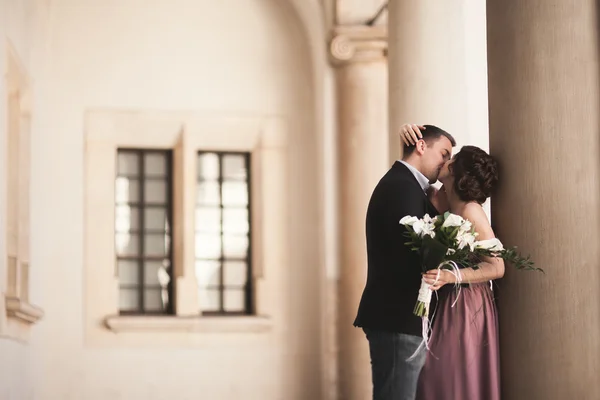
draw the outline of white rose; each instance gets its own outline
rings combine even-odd
[[[501,251],[504,249],[502,244],[500,240],[496,238],[491,238],[493,239],[481,240],[483,241],[478,241],[475,243],[475,247],[492,251]]]
[[[418,221],[419,221],[419,219],[413,216],[405,216],[398,222],[401,224],[407,226],[411,226]]]
[[[455,214],[449,214],[447,218],[445,220],[442,226],[442,227],[446,228],[447,227],[453,227],[457,226],[458,227],[462,226],[464,222],[463,218]]]

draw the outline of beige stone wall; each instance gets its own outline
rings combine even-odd
[[[33,93],[39,91],[41,87],[38,82],[43,72],[39,62],[44,58],[45,43],[44,36],[48,27],[48,11],[42,1],[17,0],[13,1],[0,1],[0,125],[0,355],[0,399],[33,399],[36,372],[30,335],[35,327],[25,320],[38,310],[30,307],[28,301],[39,303],[39,295],[30,292],[31,281],[37,280],[38,265],[30,264],[29,239],[30,235],[29,178],[30,135],[34,105]]]
[[[451,133],[458,142],[458,149],[466,143],[488,149],[487,67],[486,52],[486,7],[483,1],[462,0],[449,2],[441,2],[434,0],[391,0],[389,8],[389,46],[390,147],[390,160],[396,160],[400,153],[398,131],[400,126],[405,123],[433,124]]]
[[[458,143],[453,153],[458,152],[463,145],[475,145],[485,150],[489,148],[488,131],[486,13],[486,2],[466,0],[440,3],[434,0],[391,0],[389,7],[389,100],[389,161],[397,160],[401,153],[398,127],[405,123],[433,124],[451,133]],[[483,206],[490,216],[490,199]]]
[[[313,45],[294,8],[277,1],[251,1],[197,2],[182,0],[145,7],[133,0],[124,2],[66,1],[53,4],[53,30],[40,129],[36,131],[32,165],[32,206],[38,214],[33,223],[32,257],[45,263],[39,287],[47,317],[33,336],[40,373],[36,380],[37,400],[123,398],[130,399],[199,398],[297,399],[320,398],[322,389],[321,288],[323,270],[323,159],[319,124],[324,118],[314,112],[315,104],[325,102],[315,94],[325,66],[315,71],[311,55]],[[140,112],[145,115],[202,115],[216,118],[259,121],[282,120],[287,127],[284,169],[273,169],[270,173],[285,173],[284,184],[278,187],[289,199],[277,217],[285,232],[270,243],[273,255],[285,251],[286,263],[274,263],[270,285],[271,322],[267,330],[239,329],[227,332],[206,332],[205,326],[186,334],[103,332],[107,335],[127,335],[126,340],[88,340],[89,327],[84,324],[90,302],[106,300],[87,297],[84,283],[88,277],[84,246],[88,232],[84,211],[86,183],[85,154],[87,127],[86,115],[91,110],[102,112]],[[129,328],[117,322],[115,331]],[[58,369],[55,357],[63,357]]]
[[[489,2],[490,42],[486,43],[485,3],[464,0],[445,6],[436,1],[394,0],[378,27],[365,31],[351,27],[371,17],[381,2],[352,0],[304,1],[247,0],[154,2],[151,8],[136,0],[116,1],[70,0],[0,0],[0,26],[32,81],[30,300],[45,309],[45,319],[32,327],[7,336],[7,319],[0,316],[0,399],[76,400],[193,398],[296,399],[364,398],[371,388],[366,339],[351,326],[365,278],[364,217],[368,195],[379,177],[398,156],[397,128],[404,122],[433,123],[451,131],[461,144],[488,146],[488,96],[486,51],[489,47],[491,151],[502,160],[504,186],[494,201],[494,224],[502,239],[530,252],[547,272],[546,276],[508,274],[502,284],[501,301],[503,384],[506,398],[596,398],[595,375],[598,349],[598,251],[579,238],[583,231],[590,242],[597,241],[598,199],[598,74],[595,3],[587,0],[576,10],[565,0],[551,0],[554,7],[523,5],[519,1]],[[264,192],[273,213],[261,223],[270,234],[258,254],[261,319],[222,322],[206,319],[136,320],[104,317],[115,312],[114,278],[99,259],[90,260],[89,244],[110,234],[110,224],[89,225],[89,203],[88,194],[102,192],[110,178],[103,166],[118,143],[144,143],[152,147],[179,146],[181,137],[196,143],[265,151],[252,140],[273,145],[262,174],[278,187]],[[183,271],[180,316],[194,313],[193,276]],[[0,291],[8,289],[5,229],[0,229]],[[4,227],[7,215],[6,184],[0,185],[0,227]],[[220,138],[206,137],[206,129],[215,125],[228,132]],[[387,65],[381,55],[389,47],[389,109],[386,90]],[[0,81],[0,113],[6,111],[5,81]],[[387,19],[391,21],[388,46],[380,37]],[[6,151],[5,125],[0,126],[0,151]],[[4,72],[7,46],[1,41],[0,62]],[[0,158],[0,183],[5,182],[6,162]],[[343,37],[329,49],[325,48],[333,37]]]

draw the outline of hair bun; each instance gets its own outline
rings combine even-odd
[[[489,197],[490,197],[498,182],[498,165],[497,161],[483,150],[475,146],[464,146],[459,153],[457,153],[451,165],[451,171],[454,177],[454,189],[461,200],[469,202],[475,201],[481,204]]]

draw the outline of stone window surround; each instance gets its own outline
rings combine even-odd
[[[272,298],[277,292],[277,271],[285,262],[287,244],[286,223],[287,191],[280,189],[286,185],[287,137],[285,120],[278,117],[232,117],[193,113],[96,110],[86,114],[85,166],[84,288],[86,342],[94,344],[154,344],[164,342],[174,334],[187,335],[194,333],[246,332],[257,333],[271,331],[275,302]],[[173,273],[175,281],[175,316],[119,316],[118,298],[119,290],[114,241],[114,183],[117,148],[172,149],[174,193],[173,206],[174,231],[173,254]],[[252,276],[254,288],[256,314],[252,316],[202,316],[198,303],[194,248],[195,238],[196,173],[197,153],[200,150],[251,152],[251,160],[253,240],[252,245]]]
[[[30,303],[29,299],[30,237],[30,170],[31,102],[31,90],[30,79],[13,45],[7,39],[6,44],[7,70],[6,74],[7,116],[8,120],[7,131],[6,154],[0,158],[6,160],[7,177],[3,181],[7,183],[5,204],[6,238],[5,256],[6,274],[1,280],[6,279],[6,286],[0,298],[1,308],[5,310],[0,321],[0,335],[20,341],[27,342],[29,335],[29,327],[40,320],[44,314],[42,309]]]

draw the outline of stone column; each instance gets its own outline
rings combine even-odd
[[[339,219],[341,248],[340,257],[340,271],[338,293],[338,314],[337,333],[339,349],[338,363],[340,398],[347,400],[362,400],[371,397],[371,382],[370,359],[367,342],[363,331],[352,327],[366,279],[365,215],[371,192],[378,181],[388,168],[387,119],[387,62],[385,55],[387,47],[386,27],[343,26],[335,29],[330,48],[332,61],[337,68],[336,74],[338,114],[339,202]]]
[[[501,187],[492,204],[493,223],[500,238],[510,245],[518,245],[522,251],[530,253],[537,265],[545,269],[546,274],[514,271],[509,268],[500,286],[499,299],[503,398],[512,400],[539,399],[551,400],[600,398],[600,253],[598,244],[600,240],[600,147],[598,6],[595,0],[492,0],[488,2],[490,137],[491,151],[501,162]]]
[[[436,0],[391,0],[389,4],[389,53],[390,147],[390,161],[400,157],[399,127],[406,122],[436,125],[454,135],[459,145],[472,144],[488,149],[488,137],[485,22],[485,1],[469,0],[440,1]]]

